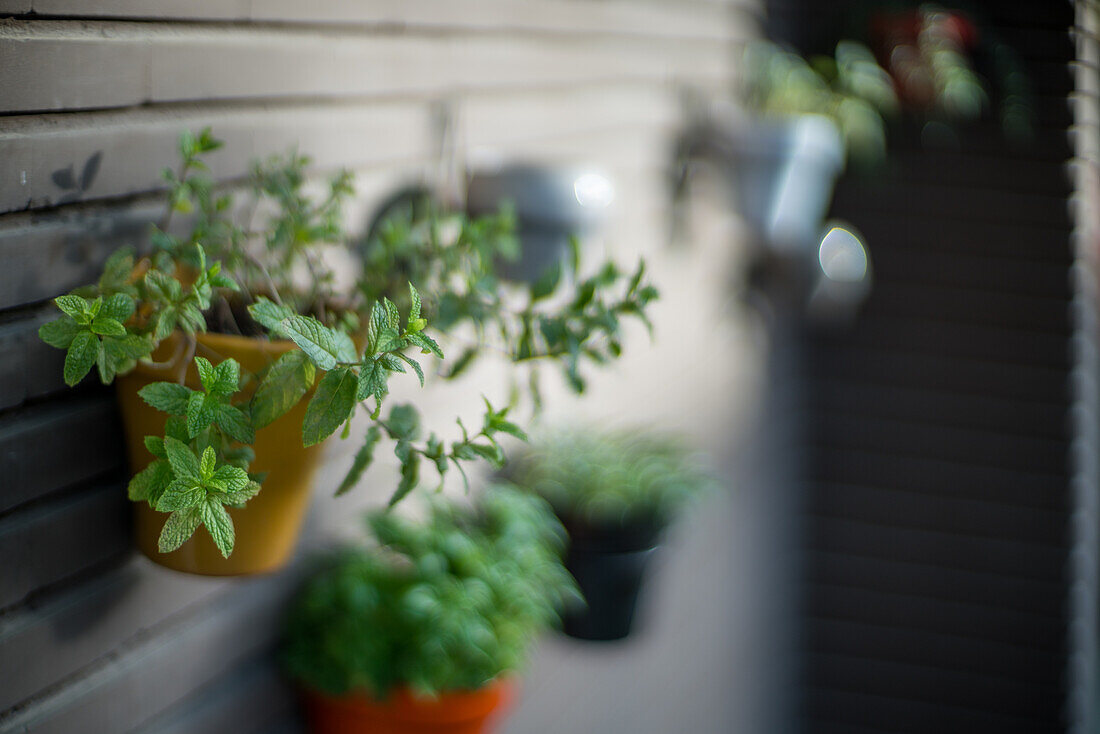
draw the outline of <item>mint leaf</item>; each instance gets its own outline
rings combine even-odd
[[[422,302],[420,294],[410,281],[409,286],[411,305],[409,317],[409,321],[412,322],[420,318]]]
[[[388,507],[393,507],[412,491],[418,483],[420,455],[413,453],[403,463],[401,471],[401,480],[396,490],[387,503]]]
[[[187,429],[190,438],[194,438],[203,430],[213,423],[219,406],[217,399],[199,392],[192,392],[189,397],[186,411]]]
[[[216,378],[214,368],[210,361],[202,357],[195,357],[194,361],[203,389],[209,394],[216,382]]]
[[[145,446],[148,451],[155,456],[162,459],[166,459],[168,457],[164,447],[164,439],[158,436],[145,436],[143,440]]]
[[[214,449],[208,445],[203,451],[200,462],[200,477],[204,482],[210,479],[214,472],[216,465],[217,458]]]
[[[290,338],[283,326],[282,321],[295,315],[291,308],[276,304],[265,298],[261,297],[247,308],[252,318],[264,327],[273,335],[283,339]]]
[[[232,552],[235,540],[234,526],[230,517],[224,506],[216,500],[211,498],[206,500],[199,505],[199,511],[201,519],[224,558],[228,558]]]
[[[562,271],[561,261],[558,261],[544,271],[531,287],[530,294],[530,298],[532,302],[546,298],[556,290],[561,279]]]
[[[400,359],[412,367],[417,375],[421,387],[423,387],[425,379],[423,370],[420,364],[411,358],[401,353],[396,353],[396,357]]]
[[[415,407],[406,403],[392,408],[386,423],[386,427],[391,438],[402,440],[415,440],[419,435],[420,416]]]
[[[167,520],[159,537],[158,545],[160,552],[166,553],[176,550],[188,540],[199,526],[202,521],[198,507],[190,507],[172,513]]]
[[[324,370],[332,370],[336,365],[340,355],[340,349],[333,331],[312,317],[295,315],[281,321],[283,328],[287,334],[310,358],[316,366]]]
[[[131,501],[148,501],[151,506],[155,506],[160,497],[173,480],[173,472],[168,462],[163,460],[153,462],[131,479],[128,485],[128,496]]]
[[[340,496],[348,491],[357,484],[362,474],[369,466],[373,459],[373,450],[381,438],[381,431],[378,426],[372,424],[368,429],[363,444],[356,454],[352,464],[347,474],[335,492],[335,496]]]
[[[182,385],[168,382],[158,382],[147,385],[139,390],[138,394],[148,405],[160,411],[173,415],[186,415],[189,399],[194,392]]]
[[[209,484],[216,487],[220,491],[226,493],[234,493],[244,489],[248,486],[250,482],[247,472],[237,467],[229,465],[222,465],[215,470],[208,481]]]
[[[218,404],[215,409],[214,422],[224,433],[240,443],[249,444],[255,442],[255,432],[246,415],[238,408],[224,404]]]
[[[261,488],[260,484],[254,481],[248,481],[245,486],[240,489],[226,493],[224,497],[224,503],[231,506],[239,508],[244,506],[247,501],[258,494]]]
[[[61,295],[53,300],[60,310],[71,317],[84,316],[88,309],[88,303],[85,299],[75,295]]]
[[[95,363],[99,352],[100,343],[98,338],[89,331],[84,330],[76,334],[69,346],[64,365],[63,376],[67,385],[74,386],[79,383]]]
[[[432,338],[421,332],[408,334],[407,338],[409,342],[422,348],[423,353],[434,353],[438,358],[443,358],[444,354],[439,346]]]
[[[313,385],[316,372],[315,367],[303,351],[294,350],[284,354],[269,367],[252,398],[249,409],[254,427],[260,429],[270,424],[283,415],[297,404]]]
[[[38,336],[47,344],[56,348],[67,349],[77,334],[84,329],[77,324],[73,318],[67,315],[63,315],[52,321],[43,324],[39,327]]]
[[[101,318],[105,317],[124,324],[134,313],[136,305],[134,300],[131,296],[124,293],[115,293],[106,300],[100,313]],[[105,277],[109,274],[105,271]]]
[[[383,297],[383,302],[386,314],[386,324],[396,332],[399,330],[400,320],[400,313],[396,305],[387,298]]]
[[[170,484],[157,501],[156,508],[160,512],[174,511],[194,506],[203,501],[206,496],[206,490],[200,485],[196,484],[194,478],[177,479]]]
[[[91,330],[96,334],[104,336],[123,336],[127,333],[125,327],[118,321],[101,315],[95,318],[90,325]]]
[[[238,390],[240,379],[240,367],[236,360],[228,357],[214,368],[213,382],[207,391],[211,394],[226,397],[230,396]]]
[[[338,429],[344,421],[350,417],[356,403],[356,387],[357,379],[349,367],[341,367],[328,372],[319,384],[315,394],[308,405],[302,428],[303,444],[307,447],[319,443]]]
[[[379,359],[366,361],[360,369],[357,381],[356,401],[362,401],[374,394],[380,402],[388,392],[387,382],[389,373]]]
[[[172,469],[177,477],[181,479],[197,479],[200,474],[200,464],[198,459],[189,447],[181,441],[167,436],[164,440],[164,447]]]

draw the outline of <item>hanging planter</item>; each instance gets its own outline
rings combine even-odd
[[[443,479],[450,468],[483,459],[499,467],[504,458],[499,435],[525,436],[523,429],[487,402],[481,427],[446,443],[432,431],[423,439],[419,410],[411,403],[383,409],[391,378],[399,372],[425,382],[424,358],[444,359],[436,336],[472,325],[479,337],[446,371],[453,378],[477,356],[489,332],[498,338],[493,351],[507,354],[514,372],[546,360],[559,364],[576,390],[584,388],[579,373],[583,361],[604,362],[620,356],[619,316],[641,317],[657,292],[644,281],[644,267],[627,274],[608,262],[596,274],[584,278],[574,257],[563,277],[508,294],[527,302],[522,312],[511,311],[496,276],[497,255],[515,242],[511,218],[501,215],[469,219],[449,212],[434,212],[424,221],[388,221],[361,251],[362,269],[354,283],[342,290],[324,256],[326,247],[343,246],[342,205],[352,192],[349,173],[337,174],[324,197],[314,200],[304,194],[306,157],[280,155],[254,167],[252,204],[245,212],[273,211],[263,223],[235,221],[232,199],[218,194],[202,159],[221,145],[206,131],[181,136],[182,165],[169,173],[168,210],[189,214],[194,220],[189,237],[169,235],[167,216],[152,233],[153,254],[114,253],[97,283],[54,299],[62,315],[39,329],[42,340],[66,351],[64,381],[75,386],[94,368],[103,383],[116,382],[133,476],[127,490],[137,505],[138,548],[156,562],[192,574],[231,575],[276,570],[291,558],[323,441],[340,430],[346,438],[359,408],[370,419],[351,467],[336,493],[354,488],[380,442],[390,441],[402,465],[390,502],[395,505],[418,486],[422,464]],[[563,306],[547,307],[551,294],[562,295]]]
[[[208,533],[196,533],[175,551],[161,553],[159,543],[165,516],[146,503],[135,504],[135,530],[138,549],[151,560],[174,570],[204,575],[239,575],[274,571],[284,566],[292,556],[311,495],[314,475],[321,459],[322,446],[302,447],[301,430],[312,389],[283,416],[256,432],[253,448],[256,456],[250,467],[251,472],[268,475],[262,490],[243,508],[229,508],[236,536],[233,553],[226,558]],[[141,388],[164,379],[164,371],[139,362],[133,371],[116,379],[116,394],[123,422],[132,473],[142,472],[155,457],[146,448],[145,437],[163,432],[165,415],[149,405],[138,395]],[[279,357],[297,348],[292,340],[273,341],[210,333],[196,335],[197,354],[218,363],[227,358],[235,359],[243,369],[253,374],[263,374]],[[184,385],[196,391],[202,387],[194,364],[185,364],[179,357],[167,370],[177,373],[186,369]],[[175,354],[182,338],[178,335],[161,345],[161,353]]]
[[[579,585],[585,604],[570,606],[564,619],[563,631],[574,638],[592,640],[618,640],[629,636],[633,630],[636,606],[651,559],[658,550],[661,533],[689,500],[711,485],[711,481],[692,454],[675,438],[636,431],[607,431],[583,430],[559,431],[540,438],[506,468],[506,475],[520,486],[542,495],[550,502],[570,537],[564,563]]]
[[[564,601],[575,596],[575,586],[559,560],[563,532],[544,501],[503,484],[483,491],[473,506],[459,501],[432,500],[426,515],[413,521],[393,513],[375,513],[369,519],[372,546],[343,550],[307,582],[288,614],[282,656],[287,672],[300,684],[313,734],[354,734],[358,732],[397,734],[475,734],[486,731],[491,719],[500,716],[515,697],[514,675],[524,663],[536,635],[556,622]]]

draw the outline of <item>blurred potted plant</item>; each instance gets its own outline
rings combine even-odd
[[[288,615],[282,655],[286,670],[301,685],[312,731],[318,734],[354,734],[358,732],[469,734],[485,731],[489,719],[500,715],[516,694],[513,676],[523,666],[533,639],[546,627],[557,623],[560,606],[577,592],[559,557],[564,533],[544,501],[503,485],[482,492],[475,505],[435,499],[422,520],[409,520],[389,511],[369,516],[370,533],[377,546],[343,550],[306,583]]]
[[[397,503],[419,483],[420,464],[428,462],[440,475],[469,461],[504,462],[497,434],[525,435],[522,428],[506,419],[508,410],[487,406],[482,428],[446,445],[435,433],[419,444],[419,411],[405,404],[381,415],[391,376],[411,370],[423,385],[424,369],[411,352],[443,358],[443,350],[427,331],[428,321],[456,301],[468,309],[447,315],[447,332],[469,322],[498,324],[514,362],[552,360],[577,376],[581,361],[612,358],[621,352],[616,334],[620,315],[641,315],[656,292],[642,281],[642,265],[632,278],[608,263],[592,278],[576,278],[574,297],[559,293],[567,307],[546,305],[559,281],[520,288],[524,311],[512,312],[492,275],[492,261],[476,256],[511,238],[507,216],[455,221],[459,233],[445,236],[437,219],[429,224],[433,245],[413,273],[394,264],[379,281],[378,260],[369,252],[354,285],[341,290],[324,248],[344,244],[342,204],[352,193],[349,173],[334,177],[325,196],[316,201],[304,194],[306,158],[293,152],[256,165],[252,178],[253,198],[240,217],[230,196],[219,193],[205,174],[204,157],[221,146],[207,131],[180,137],[180,170],[164,172],[169,185],[165,218],[152,233],[152,252],[140,257],[122,250],[110,258],[98,283],[54,299],[63,314],[39,330],[43,341],[67,351],[63,377],[74,386],[95,366],[103,383],[116,381],[134,475],[128,493],[138,505],[136,529],[139,548],[157,563],[192,573],[226,575],[270,571],[283,565],[292,553],[308,497],[319,444],[343,426],[344,438],[360,408],[371,420],[340,494],[356,484],[380,440],[390,439],[401,462],[400,479],[389,503]],[[167,228],[173,211],[194,217],[188,237],[173,236]],[[408,232],[392,224],[387,241],[401,251]],[[425,275],[431,290],[424,301],[408,275]]]
[[[550,433],[534,442],[505,468],[509,479],[547,499],[570,536],[565,565],[577,581],[588,605],[567,610],[563,630],[572,637],[595,640],[616,640],[630,635],[637,599],[648,562],[658,545],[662,532],[686,503],[713,483],[696,456],[674,437],[639,431],[572,430]]]

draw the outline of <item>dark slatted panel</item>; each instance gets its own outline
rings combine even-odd
[[[803,727],[810,732],[1063,732],[1066,723],[1068,566],[1070,542],[1070,373],[1072,369],[1070,180],[1065,163],[1073,156],[1068,139],[1072,9],[1069,3],[983,3],[987,23],[1024,58],[1036,95],[1039,127],[1034,145],[1013,149],[992,122],[960,131],[958,149],[925,147],[914,124],[903,124],[891,131],[891,161],[878,177],[846,175],[837,186],[832,215],[851,222],[866,236],[874,266],[874,290],[852,329],[809,331],[805,337],[805,479],[803,493],[800,714]],[[773,22],[807,45],[816,25],[844,21],[804,4],[777,2]]]

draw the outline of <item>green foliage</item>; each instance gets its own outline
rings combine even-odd
[[[522,667],[534,636],[556,622],[561,605],[578,594],[559,557],[564,533],[543,501],[504,486],[487,489],[475,507],[436,500],[423,521],[406,520],[393,513],[377,513],[368,518],[371,537],[382,547],[348,550],[331,559],[305,586],[288,616],[282,660],[292,676],[313,688],[335,695],[357,690],[382,698],[399,686],[429,694],[461,689],[477,689],[497,677]]]
[[[853,41],[841,41],[836,48],[835,58],[814,59],[814,66],[798,55],[769,42],[758,42],[749,46],[745,54],[747,100],[749,105],[765,114],[782,116],[816,114],[830,118],[838,127],[848,147],[851,158],[861,163],[873,163],[885,158],[886,144],[885,117],[897,113],[899,105],[889,74],[880,67],[869,49]]]
[[[453,377],[464,371],[494,336],[514,363],[557,362],[575,390],[583,389],[581,366],[585,360],[601,363],[620,354],[620,317],[641,318],[657,290],[643,281],[644,266],[628,276],[608,262],[592,276],[582,277],[577,246],[570,260],[527,289],[520,312],[509,307],[508,286],[495,274],[498,263],[519,253],[510,213],[475,219],[433,211],[425,218],[389,219],[365,250],[359,282],[351,295],[335,292],[332,274],[323,263],[321,248],[344,241],[342,205],[353,191],[346,171],[331,179],[327,193],[316,200],[303,194],[309,160],[295,152],[271,158],[253,167],[250,204],[242,208],[213,184],[205,160],[222,145],[206,130],[180,135],[180,167],[162,173],[168,187],[164,217],[151,234],[152,252],[142,258],[125,249],[111,255],[98,282],[55,299],[61,315],[39,329],[44,342],[66,351],[64,379],[75,386],[95,365],[104,384],[146,361],[169,336],[180,349],[159,367],[176,369],[192,359],[202,389],[164,381],[146,386],[140,393],[147,404],[167,414],[164,436],[147,437],[146,445],[156,460],[130,482],[130,497],[169,514],[160,545],[173,550],[204,525],[226,555],[233,546],[232,521],[222,507],[242,505],[259,487],[260,476],[247,476],[255,434],[307,399],[302,427],[303,446],[317,445],[343,426],[345,438],[358,408],[371,420],[353,464],[336,493],[350,491],[371,461],[378,445],[388,440],[401,465],[390,506],[417,488],[425,472],[434,472],[441,484],[452,467],[466,477],[464,463],[486,461],[497,467],[505,461],[499,433],[525,439],[524,429],[487,403],[482,428],[473,434],[460,423],[462,438],[447,444],[435,433],[425,429],[413,405],[398,405],[382,418],[392,376],[401,372],[425,382],[424,358],[443,361],[446,354],[435,337],[471,323],[479,339],[446,372]],[[295,347],[256,374],[243,373],[234,359],[215,364],[195,355],[195,334],[206,330],[293,342]],[[169,225],[173,213],[189,217],[190,233],[179,237]]]
[[[613,525],[643,522],[667,523],[687,501],[713,485],[713,480],[700,461],[681,441],[671,436],[641,431],[605,431],[572,428],[548,433],[537,438],[524,453],[508,464],[506,473],[510,480],[546,498],[561,515],[596,525]]]

